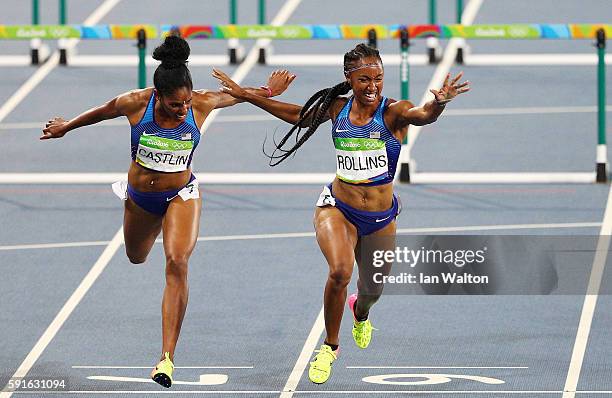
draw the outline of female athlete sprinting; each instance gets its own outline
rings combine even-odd
[[[326,336],[324,343],[310,364],[309,379],[315,383],[325,383],[330,376],[332,365],[338,354],[340,323],[355,260],[359,266],[358,294],[350,296],[348,304],[354,316],[353,337],[358,347],[365,348],[370,344],[373,327],[368,317],[370,309],[382,293],[382,285],[375,291],[365,291],[363,280],[371,264],[364,264],[356,254],[363,236],[385,236],[394,238],[396,231],[395,217],[400,213],[400,202],[393,192],[393,181],[402,143],[406,137],[409,125],[425,125],[434,122],[453,98],[469,90],[469,82],[459,83],[462,73],[451,79],[449,74],[440,90],[431,90],[435,98],[419,108],[408,101],[396,101],[382,95],[384,75],[382,61],[378,51],[364,44],[360,44],[344,55],[344,81],[330,88],[320,90],[302,106],[255,96],[239,86],[221,71],[213,71],[213,75],[221,82],[224,91],[239,99],[249,102],[294,126],[277,145],[274,153],[270,155],[272,166],[290,157],[315,131],[322,122],[332,119],[332,138],[335,146],[337,168],[335,180],[324,188],[316,205],[314,220],[317,242],[329,265],[329,272],[324,293],[324,309]],[[293,146],[287,143],[295,132],[296,136]],[[340,97],[352,90],[352,97]],[[303,127],[308,129],[300,134]]]
[[[162,44],[154,50],[153,58],[161,61],[154,74],[154,87],[131,91],[120,95],[101,106],[89,110],[70,120],[57,117],[48,122],[40,139],[60,138],[73,129],[126,115],[131,127],[131,161],[127,183],[113,183],[113,191],[125,201],[123,228],[127,256],[133,264],[144,263],[157,237],[162,231],[166,265],[165,271],[166,281],[162,303],[162,349],[161,360],[151,373],[152,379],[166,388],[172,385],[173,362],[175,349],[188,302],[188,261],[197,241],[202,201],[199,194],[198,183],[191,171],[192,156],[200,140],[200,130],[206,118],[212,110],[227,107],[242,102],[225,93],[205,90],[193,90],[191,75],[186,65],[190,50],[187,41],[175,36],[168,36]],[[283,93],[295,76],[285,71],[276,71],[271,74],[266,87],[245,90],[254,95],[271,96]]]

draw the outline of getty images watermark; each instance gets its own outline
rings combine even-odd
[[[451,264],[460,270],[467,265],[484,264],[486,260],[487,246],[479,250],[454,250],[428,249],[421,247],[415,250],[405,246],[397,247],[393,250],[373,250],[372,255],[372,267],[383,269],[386,264],[403,264],[414,270],[418,264]],[[372,273],[373,282],[379,284],[438,284],[442,283],[447,284],[489,284],[489,275],[475,275],[469,272],[461,272],[449,269],[448,271],[435,274],[424,272],[402,272],[396,275],[387,275],[383,272],[376,272]]]
[[[429,236],[399,235],[395,237],[373,236],[362,237],[357,253],[359,265],[360,292],[364,294],[426,294],[449,295],[475,294],[526,295],[555,295],[612,294],[612,264],[604,266],[608,271],[603,274],[601,284],[596,291],[590,291],[596,284],[589,285],[589,278],[595,262],[599,236],[585,236],[478,235],[433,235]],[[612,256],[606,256],[606,263],[612,260]]]

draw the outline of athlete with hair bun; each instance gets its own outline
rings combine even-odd
[[[144,263],[158,235],[162,231],[166,265],[165,269],[166,283],[162,304],[162,349],[161,360],[151,373],[152,380],[165,387],[171,387],[174,354],[188,300],[188,261],[197,241],[202,201],[199,194],[198,183],[191,171],[192,156],[200,140],[200,130],[206,118],[212,110],[231,106],[242,101],[220,91],[193,90],[192,78],[187,66],[190,49],[186,40],[176,36],[169,36],[154,51],[153,58],[162,62],[154,73],[154,87],[131,91],[120,95],[101,106],[89,110],[70,120],[56,117],[48,122],[40,139],[60,138],[73,129],[122,116],[127,117],[131,127],[131,162],[127,181],[113,184],[113,191],[125,201],[123,228],[127,256],[133,264]],[[295,77],[285,70],[272,72],[266,87],[246,89],[253,95],[267,97],[282,94]]]
[[[435,98],[421,107],[415,107],[410,101],[396,101],[382,95],[384,71],[379,51],[364,44],[360,44],[344,55],[344,81],[332,87],[318,91],[302,106],[277,101],[254,95],[234,82],[220,70],[212,73],[221,83],[224,91],[238,99],[250,102],[293,126],[278,144],[270,157],[270,165],[274,166],[291,156],[315,131],[325,121],[332,119],[332,137],[336,150],[337,171],[335,180],[323,189],[316,206],[314,220],[317,241],[329,265],[329,271],[324,294],[324,308],[326,337],[318,353],[310,364],[309,379],[318,384],[326,382],[330,376],[333,362],[337,359],[339,343],[339,330],[355,259],[359,267],[358,294],[349,296],[348,304],[354,318],[352,334],[356,345],[364,349],[370,344],[373,327],[368,317],[370,309],[382,293],[382,284],[373,289],[365,289],[365,277],[371,264],[363,264],[359,256],[359,246],[365,236],[384,236],[394,238],[396,233],[395,219],[401,208],[398,198],[393,194],[393,182],[402,142],[406,138],[409,125],[425,125],[434,122],[454,97],[469,90],[469,82],[459,83],[461,73],[451,80],[448,74],[441,90],[431,90]],[[390,272],[390,265],[383,270],[386,275]],[[352,97],[341,97],[352,90]],[[288,142],[295,132],[295,141]],[[308,129],[301,135],[303,127]]]

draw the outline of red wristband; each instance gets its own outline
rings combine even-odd
[[[272,89],[271,91],[270,87],[266,86],[260,86],[261,89],[267,90],[267,97],[269,98],[273,96],[272,93]]]

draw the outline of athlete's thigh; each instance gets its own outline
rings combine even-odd
[[[321,250],[326,258],[330,267],[336,264],[341,264],[353,266],[354,262],[354,250],[358,239],[356,227],[350,223],[338,209],[332,206],[327,206],[323,207],[317,207],[315,211],[314,223],[317,241]]]
[[[182,256],[189,257],[195,246],[199,232],[200,217],[202,202],[202,198],[191,199],[184,201],[181,197],[177,197],[171,201],[167,211],[163,223],[163,239],[166,256]]]
[[[128,197],[125,203],[124,220],[123,224],[124,228],[124,237],[127,253],[129,258],[138,262],[144,261],[160,232],[162,224],[162,216],[151,213],[144,210],[134,203],[132,199]]]

